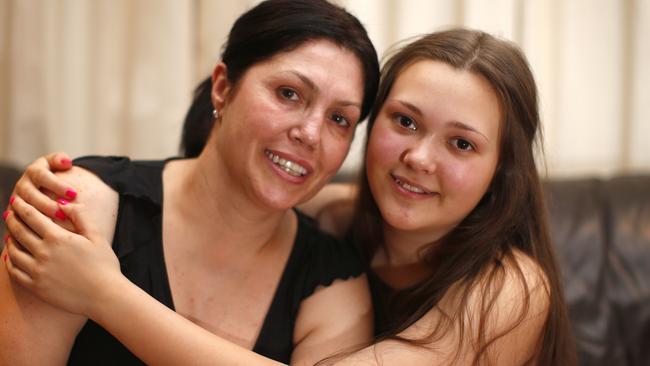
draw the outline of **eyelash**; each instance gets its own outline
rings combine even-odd
[[[340,114],[336,113],[331,116],[331,120],[341,127],[347,128],[351,126],[351,124],[346,117]]]
[[[475,151],[476,149],[474,145],[468,140],[460,137],[457,137],[450,140],[450,144],[456,149],[463,152]],[[413,119],[407,116],[401,114],[397,114],[394,116],[395,122],[399,124],[400,127],[413,131],[417,131],[418,127]],[[458,145],[460,143],[466,146],[463,148]]]
[[[291,88],[287,87],[281,87],[278,89],[278,93],[280,97],[286,100],[295,101],[294,97],[299,99],[299,93],[295,90]],[[291,95],[289,96],[286,94],[290,93]]]
[[[395,118],[396,123],[398,123],[401,127],[412,131],[416,131],[417,130],[417,126],[412,118],[406,116],[401,114],[396,114],[394,118]],[[411,125],[405,126],[404,122]]]
[[[285,100],[292,101],[296,101],[300,98],[299,94],[295,89],[288,87],[278,87],[278,93],[281,98]],[[352,126],[348,119],[343,115],[339,113],[333,113],[330,119],[339,126],[345,128]]]
[[[457,138],[459,137],[451,139],[450,144],[455,148],[463,152],[475,151],[476,150],[474,145],[469,141],[463,138]],[[467,145],[467,148],[464,149],[458,146],[458,143],[462,143]]]

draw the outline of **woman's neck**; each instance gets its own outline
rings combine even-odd
[[[166,208],[174,210],[173,215],[178,221],[177,225],[189,225],[193,230],[193,234],[200,238],[209,238],[213,240],[196,240],[197,245],[202,242],[212,247],[219,246],[218,251],[226,256],[231,252],[235,253],[250,252],[255,253],[263,249],[267,244],[272,243],[287,222],[294,214],[289,210],[281,211],[260,207],[253,202],[239,189],[239,185],[230,181],[219,159],[208,152],[195,159],[173,161],[167,164],[163,176]]]

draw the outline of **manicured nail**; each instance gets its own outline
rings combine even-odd
[[[6,252],[3,256],[3,259],[6,264],[7,261],[7,254]]]
[[[62,205],[66,205],[70,202],[67,200],[62,198],[58,198],[60,199],[57,199],[57,203],[61,204]]]
[[[8,210],[4,211],[4,212],[2,216],[3,220],[5,220],[5,222],[8,216],[9,216],[10,212],[11,211]]]
[[[67,218],[64,212],[60,209],[58,209],[55,213],[55,217],[63,221],[64,220]]]
[[[77,195],[77,192],[71,189],[67,189],[65,193],[65,196],[71,199],[75,199]]]
[[[6,243],[8,242],[10,236],[9,234],[5,234],[3,238],[3,242]]]
[[[9,200],[9,204],[12,205],[15,200],[15,196],[11,196]]]
[[[62,159],[61,160],[61,164],[64,165],[71,165],[72,163],[72,161],[70,159],[64,158]]]

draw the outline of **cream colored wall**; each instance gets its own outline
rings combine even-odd
[[[41,154],[54,150],[64,150],[74,155],[91,154],[126,154],[139,158],[165,157],[176,153],[183,115],[189,103],[192,87],[210,72],[231,24],[238,15],[258,1],[177,0],[0,0],[0,159],[24,164]],[[609,174],[624,171],[650,171],[650,59],[650,0],[339,0],[341,4],[357,15],[366,26],[380,53],[400,39],[457,25],[482,29],[517,42],[525,50],[537,79],[545,129],[547,165],[550,175]],[[360,129],[345,169],[353,170],[359,162],[363,134]]]

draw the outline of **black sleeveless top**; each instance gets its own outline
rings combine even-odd
[[[126,158],[110,157],[85,157],[75,161],[75,165],[88,169],[98,175],[106,184],[119,193],[119,206],[115,234],[112,246],[120,262],[122,273],[131,281],[169,308],[174,309],[162,248],[162,171],[166,161],[132,161]],[[357,252],[351,247],[318,230],[314,221],[297,210],[298,226],[295,242],[253,349],[257,353],[283,363],[289,363],[293,347],[293,335],[296,317],[302,300],[310,296],[318,286],[328,286],[335,280],[359,276],[363,271]],[[90,319],[77,336],[68,361],[68,365],[141,365],[144,364],[115,338]]]

